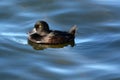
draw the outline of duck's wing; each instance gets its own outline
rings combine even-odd
[[[45,39],[47,43],[57,44],[66,43],[72,41],[74,38],[74,36],[73,36],[67,32],[57,31],[54,31],[50,32],[45,38],[44,36],[44,41]]]
[[[48,35],[48,36],[53,37],[59,37],[63,36],[63,37],[72,35],[67,32],[63,31],[59,31],[55,30],[56,31],[51,31]]]

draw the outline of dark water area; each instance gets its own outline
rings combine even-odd
[[[0,62],[0,80],[120,80],[120,23],[120,0],[1,0],[0,5]],[[32,46],[28,43],[27,36],[27,32],[31,30],[37,20],[46,20],[49,24],[51,29],[58,30],[68,31],[73,25],[77,25],[77,31],[75,40],[75,44],[74,48],[69,45],[63,46],[65,47],[59,48],[49,47],[41,50],[37,50]]]

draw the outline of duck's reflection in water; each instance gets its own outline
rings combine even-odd
[[[69,46],[74,47],[75,43],[74,41],[68,42],[70,43],[58,44],[39,44],[32,42],[29,40],[28,39],[28,44],[32,46],[34,48],[32,49],[39,50],[43,50],[49,48],[62,48],[66,46],[67,46],[71,45]]]

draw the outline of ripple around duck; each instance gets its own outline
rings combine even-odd
[[[7,33],[4,32],[2,33],[0,33],[0,35],[9,40],[22,44],[27,44],[27,39],[24,38],[27,37],[27,34],[19,33],[15,33],[5,32]]]

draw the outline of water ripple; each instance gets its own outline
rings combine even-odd
[[[120,80],[120,73],[119,69],[120,65],[120,28],[120,15],[119,13],[120,1],[116,0],[60,0],[23,0],[1,0],[0,5],[1,12],[0,19],[0,46],[0,79],[3,80]],[[31,46],[27,45],[27,36],[26,32],[33,28],[34,24],[37,20],[43,20],[45,17],[49,23],[51,27],[50,28],[62,30],[67,30],[71,27],[68,27],[75,24],[79,27],[78,28],[75,40],[76,45],[73,47],[67,46],[63,48],[50,48],[43,50],[34,50]]]
[[[27,36],[27,34],[21,33],[16,33],[6,32],[2,32],[4,33],[0,33],[1,37],[2,35],[3,37],[15,42],[22,44],[27,44],[27,39],[25,39]]]

